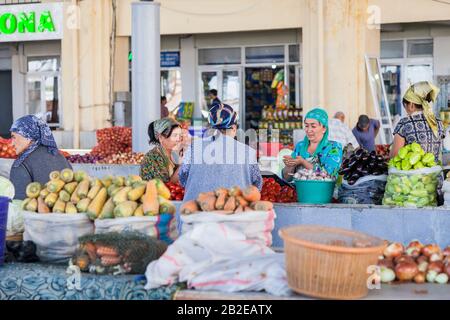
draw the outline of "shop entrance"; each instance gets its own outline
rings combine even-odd
[[[241,76],[241,70],[239,67],[233,68],[223,68],[217,67],[215,68],[202,68],[200,71],[199,96],[200,104],[203,116],[207,118],[208,111],[211,106],[211,101],[209,95],[209,91],[213,89],[217,90],[219,99],[222,103],[230,105],[234,110],[238,112],[241,126],[243,125],[242,115],[241,88],[242,79]]]
[[[9,130],[11,126],[13,120],[12,99],[12,74],[11,70],[0,70],[0,110],[2,111],[2,115],[0,118],[0,136],[4,138],[9,138],[10,136]]]

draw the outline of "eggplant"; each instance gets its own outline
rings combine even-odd
[[[342,164],[342,167],[348,167],[349,162],[350,164],[350,159],[345,159]]]
[[[355,156],[361,157],[363,154],[365,150],[363,149],[359,149],[355,152]]]
[[[352,168],[348,167],[346,168],[344,168],[340,170],[340,174],[343,175],[344,175],[351,172]]]
[[[382,156],[377,156],[377,161],[382,162],[384,162],[384,157]]]

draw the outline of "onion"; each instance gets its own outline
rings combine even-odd
[[[407,249],[412,248],[418,249],[420,252],[424,246],[421,242],[417,240],[414,240],[412,241],[408,244]]]
[[[448,265],[445,265],[444,269],[443,273],[444,272],[448,275],[450,276],[450,264],[446,264]]]
[[[397,264],[395,268],[395,272],[397,277],[400,281],[409,281],[413,279],[418,273],[419,271],[417,266],[415,263],[407,262],[402,262],[398,264]]]
[[[421,262],[428,262],[429,259],[427,259],[429,258],[423,255],[422,255],[420,256],[416,259],[416,261],[419,265]]]
[[[382,284],[383,283],[389,283],[395,280],[396,276],[395,272],[391,269],[389,268],[381,267],[381,271],[380,276]]]
[[[428,257],[430,257],[435,253],[440,253],[441,251],[439,246],[435,244],[430,244],[425,246],[424,246],[422,250],[422,254]]]
[[[450,256],[450,246],[449,246],[445,248],[442,253],[445,257]]]
[[[431,262],[428,266],[428,271],[434,271],[439,274],[440,273],[442,273],[444,269],[444,264],[440,261],[434,261],[436,262]]]
[[[427,272],[426,278],[427,282],[433,283],[435,280],[438,274],[436,271],[432,270],[431,270]]]
[[[415,247],[410,247],[406,249],[406,254],[411,257],[416,258],[420,256],[420,251],[421,253],[420,249],[419,249]]]
[[[444,273],[440,273],[442,274],[437,275],[435,279],[435,283],[436,282],[440,284],[447,284],[449,279],[448,275]]]
[[[442,253],[433,253],[431,256],[429,261],[432,262],[441,261],[443,260],[443,256]]]
[[[393,258],[401,256],[404,250],[404,248],[402,244],[398,243],[391,243],[384,251],[384,256],[388,258]]]
[[[404,262],[415,263],[415,261],[413,257],[405,255],[400,255],[402,256],[397,257],[394,259],[394,263],[397,264]]]
[[[414,278],[414,282],[418,284],[420,284],[425,283],[426,279],[426,276],[425,272],[419,272]]]
[[[378,262],[378,266],[391,269],[393,270],[394,268],[394,264],[392,260],[393,259],[384,258],[386,259],[380,259]]]

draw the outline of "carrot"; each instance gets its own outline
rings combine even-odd
[[[245,198],[241,196],[237,196],[236,198],[237,206],[240,206],[245,207],[249,205],[249,203]]]
[[[116,249],[109,247],[104,246],[101,246],[97,247],[97,252],[96,250],[97,255],[102,256],[115,256],[117,257],[119,255]]]
[[[217,196],[217,200],[215,204],[215,209],[217,210],[221,210],[224,208],[227,196],[228,196],[228,190],[223,188],[216,190],[215,195]]]
[[[239,205],[234,212],[235,213],[240,213],[244,212],[244,208],[240,205]]]
[[[225,212],[226,211],[230,211],[234,212],[237,206],[236,205],[236,198],[234,197],[229,197],[224,207]]]
[[[121,257],[115,256],[103,256],[101,259],[101,264],[104,266],[113,266],[119,264],[121,261],[122,260]]]
[[[253,203],[252,204],[252,208],[257,211],[269,211],[273,209],[273,205],[272,202],[266,201],[258,201]]]
[[[193,214],[191,213],[199,212],[200,210],[196,201],[194,200],[193,200],[183,203],[180,209],[181,214],[186,215]]]
[[[214,211],[215,209],[216,197],[214,196],[208,196],[204,198],[199,202],[200,207],[202,210],[203,211]]]
[[[84,247],[84,248],[88,255],[91,262],[92,263],[94,263],[96,261],[97,257],[96,252],[96,248],[95,244],[91,242],[87,242]]]

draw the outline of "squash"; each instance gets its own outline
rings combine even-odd
[[[250,186],[243,190],[243,197],[249,202],[253,202],[260,201],[261,199],[261,194],[256,186]]]
[[[183,203],[182,204],[180,208],[180,213],[182,214],[186,214],[186,215],[194,213],[199,212],[201,211],[200,207],[197,201],[195,200],[191,200]]]
[[[213,196],[207,196],[201,199],[201,200],[199,203],[200,207],[202,211],[206,211],[210,212],[215,210],[216,196],[212,195]]]
[[[217,210],[223,210],[227,199],[228,194],[228,190],[223,188],[216,190],[215,194],[217,197],[215,208]]]
[[[180,209],[181,214],[183,215],[187,215],[195,213],[200,211],[200,209],[196,201],[195,200],[191,200],[184,203],[182,205]]]
[[[93,220],[97,219],[101,212],[103,207],[107,200],[107,189],[104,187],[102,187],[95,197],[90,203],[87,209],[87,214],[89,218]]]
[[[156,181],[152,180],[147,182],[146,192],[145,193],[143,197],[143,210],[145,215],[149,215],[151,216],[158,215],[159,213],[159,209],[158,194],[157,190]]]
[[[233,212],[235,211],[237,206],[236,203],[236,198],[232,196],[231,197],[230,196],[225,204],[224,209],[225,211],[229,211]]]
[[[266,201],[259,201],[252,203],[252,209],[254,209],[256,211],[269,211],[273,209],[273,206],[272,202]]]

